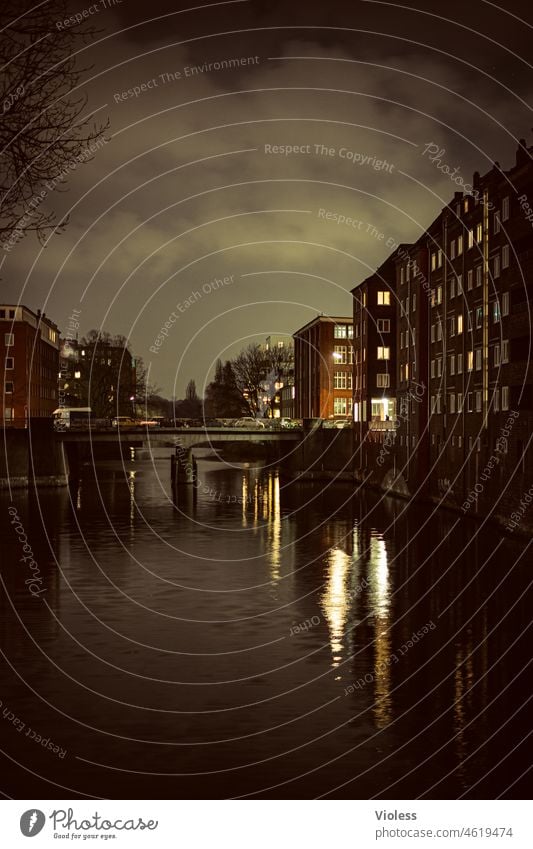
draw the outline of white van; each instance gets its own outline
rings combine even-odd
[[[55,410],[53,414],[54,429],[60,431],[85,427],[89,426],[90,417],[92,412],[90,407],[79,407],[75,408],[69,407],[62,407]]]

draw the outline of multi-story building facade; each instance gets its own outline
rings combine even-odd
[[[379,461],[393,465],[393,476],[412,494],[429,493],[474,513],[485,499],[484,513],[494,503],[505,500],[508,488],[516,498],[533,473],[532,452],[526,450],[533,425],[533,367],[530,362],[530,301],[533,291],[533,150],[521,140],[513,167],[506,171],[497,164],[484,175],[473,174],[471,195],[458,192],[414,245],[401,245],[390,258],[397,266],[393,283],[386,262],[375,274],[353,290],[355,325],[365,320],[375,325],[380,304],[369,301],[369,291],[378,287],[380,276],[395,290],[396,336],[390,347],[391,395],[395,369],[396,393],[394,432],[387,435],[387,447]],[[380,373],[367,354],[372,347],[367,337],[355,336],[354,405],[367,405],[366,421],[373,421],[368,411],[377,388],[370,373]]]
[[[395,254],[380,266],[376,272],[365,279],[352,290],[354,310],[353,325],[354,366],[353,371],[354,398],[353,416],[357,431],[362,438],[368,429],[381,430],[392,428],[396,415],[396,321],[397,314]]]
[[[2,370],[2,391],[0,399],[0,418],[5,424],[24,427],[30,417],[50,417],[57,405],[59,361],[59,329],[44,313],[35,313],[25,306],[18,305],[0,305],[0,366]]]
[[[275,336],[271,335],[266,338],[264,349],[269,365],[268,371],[264,383],[264,395],[262,399],[261,412],[271,418],[288,417],[288,414],[282,411],[283,405],[287,406],[286,402],[293,399],[294,373],[294,346],[291,338],[286,336]],[[291,393],[283,392],[283,388],[291,386]]]
[[[353,317],[334,317],[320,315],[294,333],[295,382],[295,394],[294,405],[296,418],[345,419],[352,416],[353,358]]]
[[[136,414],[137,400],[142,404],[143,398],[137,398],[137,368],[136,361],[129,349],[127,340],[123,337],[113,337],[106,333],[99,335],[89,334],[90,338],[82,340],[76,345],[79,357],[78,362],[80,376],[76,391],[82,406],[90,406],[94,416],[104,418]]]
[[[524,423],[531,418],[533,374],[530,358],[529,302],[533,287],[533,231],[519,200],[533,196],[533,167],[530,154],[522,140],[518,149],[514,166],[505,172],[497,164],[484,175],[474,174],[472,195],[457,195],[428,231],[429,275],[431,293],[430,332],[430,356],[431,462],[437,482],[438,494],[451,494],[458,499],[468,496],[499,444],[511,411],[519,412],[521,421],[512,428],[511,446],[514,459],[523,463]],[[497,470],[490,474],[492,482],[505,479],[505,465],[510,470],[509,458],[497,457]]]

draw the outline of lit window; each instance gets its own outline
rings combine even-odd
[[[458,256],[462,254],[463,250],[463,237],[461,234],[457,239],[457,254]]]
[[[509,267],[509,245],[504,245],[502,248],[501,261],[501,265],[502,269],[505,269]]]
[[[348,398],[334,398],[334,415],[347,415],[347,408]]]
[[[463,394],[458,392],[457,397],[457,411],[458,413],[462,413],[463,409]],[[458,446],[461,447],[461,438],[459,435],[458,440]]]
[[[14,334],[12,333],[6,333],[4,339],[5,337],[5,341],[4,343],[6,347],[15,345],[14,344]]]
[[[508,196],[502,199],[501,221],[507,221],[509,217],[510,207],[509,197]],[[502,407],[503,409],[503,404]]]
[[[469,229],[468,232],[468,247],[469,249],[473,247],[474,243],[474,236],[473,229]]]
[[[437,261],[438,268],[441,268],[442,266],[443,254],[442,249],[439,248],[438,252]]]
[[[439,306],[442,302],[442,286],[438,286],[436,292],[436,302]]]
[[[346,346],[340,345],[334,345],[334,351],[333,356],[336,362],[340,364],[346,364],[347,360],[347,350]]]
[[[376,378],[377,376],[377,388],[386,388],[390,386],[390,375],[387,373],[377,373]]]
[[[468,351],[467,354],[467,371],[470,371],[469,372],[473,370],[473,360],[474,356],[473,351]]]
[[[437,256],[435,252],[434,251],[431,255],[431,271],[435,271],[436,270]]]
[[[334,374],[334,389],[347,389],[347,372],[335,371]]]
[[[383,360],[387,360],[390,359],[390,349],[391,348],[387,347],[378,346],[377,351],[377,359]]]
[[[506,412],[509,408],[509,386],[503,386],[501,392],[501,409]]]
[[[482,240],[483,231],[482,230],[482,224],[478,223],[476,227],[476,242],[479,244]]]
[[[343,339],[347,338],[347,329],[346,325],[335,324],[334,329],[334,338],[339,339]]]
[[[7,420],[13,420],[14,416],[14,412],[13,408],[6,407],[5,409],[4,407],[4,418]]]
[[[463,315],[461,314],[457,316],[457,334],[462,334],[463,332]]]
[[[390,292],[386,291],[377,291],[377,305],[390,305]]]

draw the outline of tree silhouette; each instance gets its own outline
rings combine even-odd
[[[27,231],[34,230],[42,241],[57,219],[49,204],[51,195],[80,164],[91,159],[98,147],[106,142],[103,134],[107,125],[96,125],[86,110],[87,98],[78,86],[85,68],[79,67],[77,53],[94,34],[95,30],[60,24],[70,15],[67,0],[50,0],[44,3],[35,3],[28,0],[3,0],[0,4],[0,112],[0,234],[5,250],[10,250]]]

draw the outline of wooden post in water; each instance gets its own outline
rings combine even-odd
[[[197,463],[191,448],[185,448],[178,444],[175,449],[175,454],[171,456],[171,478],[173,487],[185,485],[195,485],[197,481]]]

